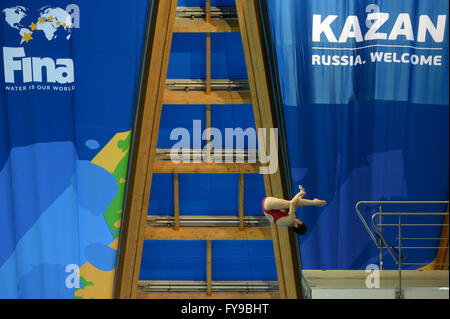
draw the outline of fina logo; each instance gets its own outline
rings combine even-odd
[[[1,11],[4,15],[5,22],[12,28],[17,30],[18,39],[19,45],[26,45],[35,40],[32,35],[42,32],[45,37],[48,41],[52,41],[62,35],[67,40],[71,40],[72,30],[76,28],[80,28],[80,11],[78,6],[74,4],[70,4],[64,9],[57,7],[46,6],[38,10],[38,13],[35,19],[28,19],[29,14],[29,9],[22,6],[17,6],[5,9]],[[67,58],[53,59],[49,57],[27,57],[25,51],[25,47],[3,47],[4,71],[5,83],[11,84],[16,83],[16,72],[22,71],[23,79],[23,83],[35,82],[39,83],[43,83],[43,71],[45,66],[47,83],[54,83],[63,84],[74,83],[74,67],[73,60]]]

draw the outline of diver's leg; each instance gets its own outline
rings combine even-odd
[[[290,206],[291,202],[286,200],[273,197],[267,197],[264,202],[264,209],[268,211],[273,210],[288,210]]]
[[[294,221],[296,218],[295,212],[296,210],[296,203],[293,201],[287,201],[277,202],[280,200],[277,199],[273,200],[272,204],[274,204],[273,208],[277,204],[282,205],[286,205],[287,202],[288,206],[288,210],[289,208],[288,216],[285,216],[278,219],[276,223],[279,226],[292,226]],[[266,205],[267,200],[267,198],[265,203]],[[265,209],[267,209],[266,206],[265,204]],[[283,207],[282,209],[287,209]],[[268,207],[271,207],[269,204]]]
[[[308,206],[325,206],[327,202],[324,200],[320,200],[316,198],[313,200],[311,200],[300,198],[296,200],[297,205],[295,206],[299,207]]]
[[[301,191],[295,195],[293,199],[289,201],[290,200],[286,200],[273,197],[267,197],[264,202],[264,209],[267,210],[283,210],[287,211],[287,210],[291,211],[292,210],[291,206],[295,207],[294,208],[294,214],[295,212],[295,208],[299,206],[298,205],[297,202],[306,194],[303,188],[301,187]]]
[[[307,231],[306,223],[305,225],[300,219],[296,218],[295,211],[295,206],[292,202],[291,209],[288,216],[282,217],[277,220],[276,225],[279,226],[288,226],[293,228],[294,232],[300,235],[304,235]]]

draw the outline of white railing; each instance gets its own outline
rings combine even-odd
[[[448,216],[449,212],[389,212],[384,210],[384,205],[424,205],[449,204],[449,201],[359,201],[355,207],[356,211],[366,230],[374,243],[379,250],[380,256],[380,271],[383,266],[383,250],[387,249],[390,255],[398,267],[398,285],[397,298],[401,299],[403,297],[402,282],[402,270],[403,266],[413,266],[428,265],[428,263],[418,262],[409,262],[403,254],[409,250],[427,250],[431,249],[435,250],[444,249],[448,249],[448,238],[426,237],[419,236],[417,237],[404,237],[402,231],[406,227],[449,227],[449,225],[444,223],[424,223],[423,221],[413,222],[408,219],[408,223],[404,223],[404,217],[409,216],[421,217],[426,216]],[[361,205],[378,205],[378,211],[372,214],[371,219],[372,229],[368,224],[359,209]],[[396,244],[392,245],[386,239],[382,231],[388,228],[397,228]],[[428,245],[432,241],[447,240],[447,247]],[[387,218],[392,217],[397,217],[397,222],[383,223],[383,217]],[[413,240],[422,244],[418,246],[409,246],[404,243],[409,240]],[[448,266],[448,263],[432,263],[436,266]]]

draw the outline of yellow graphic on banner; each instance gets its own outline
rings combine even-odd
[[[118,193],[108,207],[104,215],[109,227],[115,238],[109,247],[117,251],[118,247],[120,226],[122,214],[122,209],[126,183],[126,175],[127,171],[131,136],[131,131],[116,134],[91,162],[103,168],[112,174],[115,178],[119,189]],[[87,262],[79,268],[81,282],[83,287],[75,290],[75,299],[112,299],[115,269],[108,271],[104,271],[94,267],[91,263]]]
[[[103,149],[103,150],[98,153],[91,162],[105,169],[112,174],[113,174],[119,163],[128,152],[128,148],[124,150],[123,146],[118,144],[122,141],[126,141],[130,136],[130,131],[127,132],[119,133],[114,136],[111,140]]]
[[[32,33],[29,33],[25,32],[22,38],[22,40],[23,40],[27,43],[31,40],[33,40],[32,36],[31,38]]]

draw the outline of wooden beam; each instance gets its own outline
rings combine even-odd
[[[272,242],[274,250],[274,255],[276,266],[278,282],[279,289],[280,295],[282,299],[286,299],[287,297],[286,290],[285,286],[286,286],[283,266],[282,261],[282,255],[281,255],[279,239],[278,234],[278,227],[271,223],[270,225],[272,238]]]
[[[209,23],[211,22],[211,0],[206,0],[206,22]]]
[[[221,33],[240,32],[238,20],[213,20],[209,23],[204,20],[196,20],[180,19],[176,19],[175,22],[174,32],[179,33]]]
[[[209,95],[211,94],[211,33],[207,33],[206,36],[206,94]]]
[[[272,114],[272,110],[266,66],[266,58],[263,47],[264,43],[260,18],[258,0],[236,0],[236,6],[240,23],[243,44],[251,95],[253,103],[256,124],[257,128],[265,128],[269,129],[275,127],[275,122]],[[274,250],[281,298],[297,299],[302,297],[300,274],[294,234],[288,227],[277,227],[272,224]],[[284,188],[279,168],[274,174],[263,175],[266,189],[266,195],[281,198],[285,198],[286,194]],[[266,141],[259,141],[261,146],[265,146]]]
[[[174,226],[174,230],[178,231],[180,227],[179,208],[179,176],[178,174],[174,174],[173,176],[174,184],[174,219],[175,221]]]
[[[205,110],[206,125],[206,129],[210,129],[212,124],[211,121],[212,121],[211,112],[211,105],[206,105]],[[206,135],[206,142],[208,145],[211,141],[211,133],[209,130]]]
[[[257,79],[255,75],[253,64],[253,57],[251,53],[252,44],[250,42],[250,36],[247,30],[247,25],[245,11],[242,1],[236,1],[236,7],[240,22],[241,34],[246,62],[247,71],[252,100],[253,102],[253,107],[256,129],[265,127],[262,120],[261,110],[258,103],[258,96],[256,91],[257,87]],[[278,229],[275,225],[271,224],[272,239],[276,266],[279,289],[280,295],[282,299],[286,298],[285,280],[281,254],[278,236]],[[280,195],[273,191],[272,188],[271,179],[266,174],[264,177],[264,181],[266,192],[266,196],[275,196]],[[260,145],[263,141],[259,141]],[[274,126],[272,125],[268,127]]]
[[[185,163],[175,163],[171,161],[155,161],[154,166],[153,173],[166,174],[237,174],[259,174],[259,170],[260,164],[256,163]]]
[[[159,228],[147,227],[145,230],[145,240],[272,240],[271,230],[268,228],[247,228],[242,231],[238,228],[181,228],[177,231],[171,228]]]
[[[211,33],[207,33],[206,36],[206,90],[206,95],[211,95]],[[211,149],[210,145],[211,139],[210,129],[211,127],[211,105],[207,104],[206,107],[206,128],[208,132],[206,140],[207,148],[207,162],[211,164],[211,153],[210,155]],[[211,22],[211,0],[206,0],[206,24]]]
[[[207,248],[206,249],[206,254],[207,260],[206,260],[207,288],[207,295],[210,296],[212,295],[212,244],[211,240],[207,240],[206,243]]]
[[[242,299],[246,300],[253,299],[280,299],[280,294],[260,293],[247,294],[241,293],[217,293],[210,296],[206,294],[200,293],[196,294],[176,293],[149,293],[147,294],[139,294],[137,299],[187,299],[185,300],[192,299]]]
[[[212,159],[211,152],[212,148],[211,147],[211,124],[212,126],[211,120],[212,122],[211,113],[211,105],[206,105],[205,111],[206,125],[206,146],[205,146],[207,154],[206,163],[212,163]]]
[[[239,191],[239,205],[238,209],[240,229],[242,232],[244,229],[244,176],[243,174],[239,174],[239,183],[238,187]]]
[[[164,94],[163,104],[170,105],[221,105],[244,104],[251,104],[251,98],[249,92],[224,92],[214,91],[210,94],[206,94],[206,92],[202,92],[194,91],[190,92],[180,91],[166,91]]]
[[[169,58],[176,10],[177,0],[165,0],[155,2],[156,9],[152,20],[151,33],[146,35],[149,41],[145,54],[143,76],[140,83],[142,90],[139,96],[138,120],[134,132],[134,142],[135,148],[131,157],[131,171],[128,178],[129,186],[126,202],[124,206],[123,224],[120,239],[120,244],[114,289],[114,298],[135,298],[139,276],[142,252],[144,230],[146,221],[152,178],[152,171],[158,133]]]

